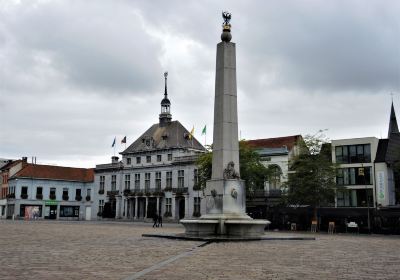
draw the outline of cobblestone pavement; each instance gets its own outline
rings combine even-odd
[[[316,241],[265,241],[226,243],[212,243],[202,247],[198,247],[203,242],[181,241],[140,237],[144,233],[178,233],[184,231],[180,225],[167,224],[162,228],[152,228],[152,224],[113,222],[4,221],[0,222],[0,279],[180,279],[302,279],[400,279],[400,236],[371,236],[338,234],[334,235],[316,234]],[[192,252],[183,257],[175,260],[176,256],[187,252]],[[272,235],[295,235],[286,233],[266,233]]]

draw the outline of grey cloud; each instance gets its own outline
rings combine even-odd
[[[265,10],[253,10],[257,17],[261,17],[265,13],[263,19],[251,27],[252,32],[243,34],[242,42],[245,53],[244,57],[249,60],[248,64],[256,67],[255,71],[268,73],[272,70],[278,73],[278,77],[270,85],[276,87],[306,88],[310,90],[340,91],[353,90],[376,91],[382,88],[393,90],[399,87],[400,63],[399,51],[400,47],[400,22],[396,14],[400,7],[397,3],[392,2],[392,6],[372,1],[367,3],[354,1],[341,5],[326,4],[325,2],[298,2],[292,5],[271,5]]]
[[[158,42],[143,30],[141,20],[134,10],[127,11],[125,6],[113,5],[109,2],[104,2],[105,5],[98,5],[98,2],[84,2],[72,1],[70,2],[49,2],[40,4],[38,8],[21,8],[18,12],[20,16],[19,20],[15,20],[13,14],[4,19],[19,51],[17,55],[26,56],[30,54],[34,51],[40,52],[51,61],[51,66],[58,71],[72,86],[83,87],[116,93],[123,93],[129,91],[146,91],[153,88],[152,81],[155,73],[161,72],[158,56],[161,50]],[[33,73],[36,66],[35,60],[30,63],[23,63],[24,67],[31,67]],[[26,61],[32,58],[26,57]]]
[[[329,128],[328,136],[332,138],[342,137],[379,136],[380,130],[385,131],[390,107],[389,91],[400,92],[399,20],[396,13],[400,8],[396,1],[385,1],[385,6],[379,1],[334,1],[161,1],[73,1],[25,1],[0,11],[0,116],[1,121],[0,150],[2,157],[37,156],[41,159],[61,164],[88,166],[108,161],[113,152],[110,146],[113,138],[127,136],[131,142],[152,124],[157,122],[163,90],[163,70],[169,70],[169,88],[173,118],[179,120],[189,129],[195,125],[195,135],[203,142],[199,131],[206,123],[208,128],[207,142],[211,143],[212,135],[215,63],[215,52],[221,31],[221,11],[226,9],[232,13],[233,41],[237,43],[237,69],[239,96],[239,128],[246,139],[313,133],[320,129]],[[370,112],[367,119],[363,118],[366,111]],[[399,99],[395,94],[395,106]]]

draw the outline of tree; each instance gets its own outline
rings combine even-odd
[[[264,184],[270,173],[269,169],[266,168],[261,162],[259,154],[255,150],[248,146],[249,145],[243,140],[239,142],[239,155],[240,175],[241,179],[245,181],[245,184],[247,193],[251,195],[259,186],[263,188]],[[212,167],[212,153],[209,146],[208,148],[208,152],[200,156],[197,162],[199,175],[199,182],[203,189],[205,189],[206,181],[211,179]]]
[[[287,204],[298,205],[308,205],[313,207],[314,220],[317,219],[318,208],[323,205],[333,203],[337,187],[335,182],[336,172],[336,166],[331,159],[331,146],[320,130],[317,134],[311,136],[307,134],[302,142],[298,143],[299,149],[299,153],[289,162],[289,171],[288,180],[285,184],[286,194],[283,198]]]

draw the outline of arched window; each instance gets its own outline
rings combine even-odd
[[[282,172],[281,168],[277,165],[269,165],[268,168],[270,172],[269,179],[269,185],[270,189],[280,189],[281,185],[281,178]]]

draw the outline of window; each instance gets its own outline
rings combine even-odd
[[[166,213],[171,214],[172,212],[172,198],[166,198]]]
[[[21,189],[21,194],[27,194],[28,190],[28,187],[27,186],[23,186]]]
[[[56,188],[50,188],[49,199],[55,200],[56,198]]]
[[[98,215],[101,216],[104,210],[104,200],[99,200],[99,204]]]
[[[155,175],[155,186],[156,190],[161,190],[161,172],[156,172]]]
[[[172,161],[172,154],[168,154],[167,157],[168,157],[168,161]]]
[[[43,199],[43,188],[40,186],[39,185],[36,189],[36,199]]]
[[[146,156],[146,163],[151,163],[151,156]]]
[[[135,174],[135,190],[139,190],[140,188],[140,174]]]
[[[8,193],[10,194],[14,194],[15,192],[15,187],[13,186],[9,186],[8,189]]]
[[[172,188],[172,171],[168,171],[167,173],[166,171],[166,188]]]
[[[372,185],[371,167],[357,167],[353,168],[341,168],[337,170],[337,174],[336,181],[337,185]],[[363,168],[363,173],[362,171]]]
[[[178,170],[178,188],[183,188],[184,186],[184,170]]]
[[[79,217],[79,206],[60,206],[60,217]]]
[[[162,155],[157,155],[157,162],[161,162],[162,160]]]
[[[105,176],[100,176],[100,183],[99,190],[104,192],[105,180]]]
[[[149,191],[150,189],[150,173],[145,173],[145,191]]]
[[[194,204],[193,216],[198,217],[202,214],[200,212],[201,202],[201,198],[199,197],[194,197],[194,202],[193,206]]]
[[[141,157],[136,157],[136,164],[140,164],[141,162]]]
[[[68,188],[63,188],[63,192],[62,197],[63,200],[68,200],[69,198],[68,192]]]
[[[82,198],[81,193],[81,189],[76,189],[76,191],[75,200],[80,201]]]
[[[336,194],[337,202],[337,206],[340,207],[365,207],[373,205],[373,193],[372,189],[352,189],[354,190],[349,190],[337,191],[337,196]]]
[[[268,177],[270,189],[273,190],[280,189],[281,185],[281,176],[282,172],[280,167],[276,165],[270,165],[268,168],[270,172],[269,179]]]
[[[91,190],[89,187],[87,190],[87,197],[91,197]]]
[[[130,174],[126,174],[125,177],[125,189],[128,189],[129,191],[130,187]]]
[[[22,186],[21,191],[21,198],[23,199],[27,199],[28,197],[28,187],[26,186]]]
[[[362,144],[358,145],[354,145],[336,146],[335,149],[336,162],[339,163],[364,163],[371,162],[371,150],[370,144]]]
[[[130,165],[131,165],[131,158],[127,158],[127,164]]]
[[[111,191],[116,191],[116,175],[112,175],[111,180]]]
[[[194,177],[193,179],[194,183],[194,187],[198,187],[199,181],[198,169],[194,169]]]

